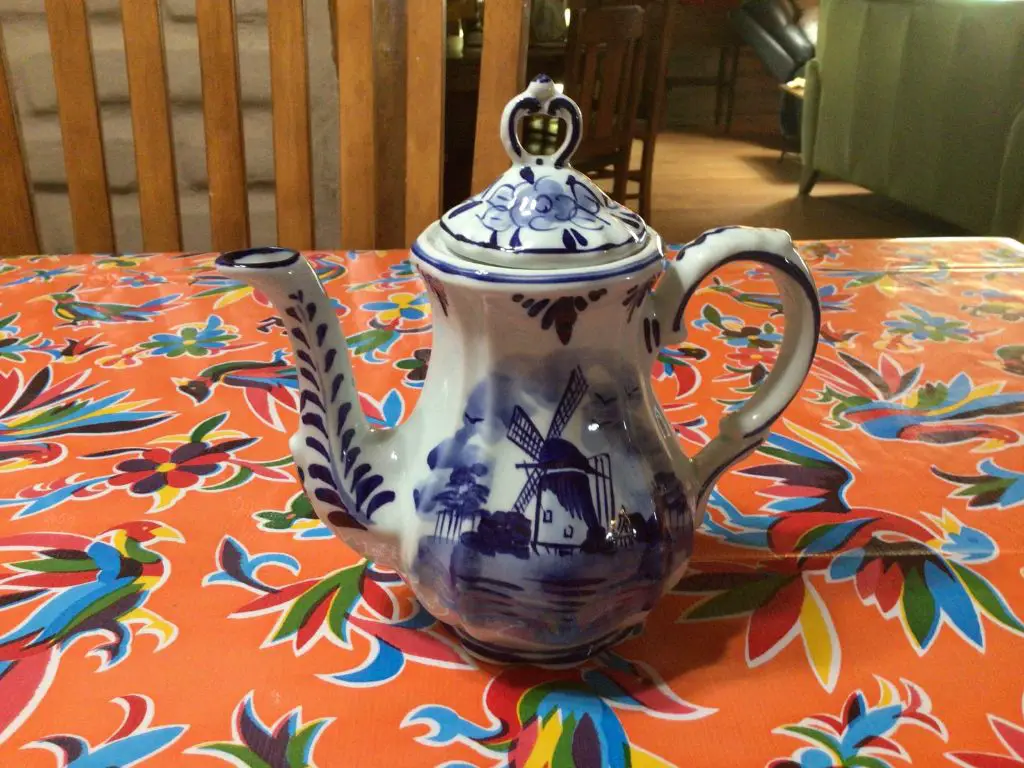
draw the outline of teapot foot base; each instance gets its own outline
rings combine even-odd
[[[449,627],[458,638],[468,653],[479,660],[489,663],[504,664],[534,664],[544,666],[572,666],[577,665],[642,631],[644,623],[640,622],[613,632],[593,642],[583,645],[546,651],[533,651],[503,647],[477,641],[454,627]]]

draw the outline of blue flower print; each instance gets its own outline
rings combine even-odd
[[[502,184],[486,199],[487,209],[480,217],[484,226],[496,232],[503,232],[512,227],[544,231],[555,229],[569,223],[580,229],[596,231],[604,227],[606,223],[596,215],[602,205],[592,191],[570,177],[568,186],[564,186],[554,178],[545,177],[530,181],[525,179],[516,185]]]
[[[230,341],[236,339],[237,335],[224,330],[221,319],[215,315],[210,317],[204,327],[194,324],[178,329],[178,333],[155,333],[148,342],[143,343],[141,347],[153,355],[175,358],[185,355],[196,357],[206,356],[223,348]]]
[[[119,278],[118,285],[123,287],[140,288],[164,283],[168,282],[166,278],[156,274],[130,270],[128,274]]]

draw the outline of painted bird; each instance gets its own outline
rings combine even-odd
[[[214,364],[201,371],[196,378],[173,378],[178,391],[188,396],[197,404],[205,402],[219,385],[240,389],[253,413],[264,423],[276,430],[283,431],[284,427],[277,410],[278,405],[296,413],[298,407],[298,381],[295,367],[287,364],[283,350],[277,350],[269,362],[237,360]]]
[[[127,304],[83,301],[78,297],[76,292],[80,286],[76,284],[63,291],[44,295],[28,301],[50,300],[53,305],[53,314],[65,322],[61,325],[77,326],[85,323],[94,324],[116,324],[130,322],[147,322],[164,311],[171,308],[181,294],[177,294],[157,297],[138,305]]]
[[[130,651],[131,638],[130,623],[142,626],[138,631],[155,635],[158,639],[157,651],[173,641],[177,628],[145,606],[149,596],[167,580],[170,564],[149,547],[160,541],[184,541],[180,533],[170,526],[151,520],[128,522],[107,530],[94,538],[68,533],[29,533],[0,537],[0,550],[22,550],[34,553],[32,558],[5,564],[10,574],[0,577],[0,611],[38,601],[38,607],[17,625],[0,635],[0,744],[13,733],[39,703],[54,676],[61,655],[75,640],[98,633],[106,640],[88,653],[101,657],[103,669],[118,664]]]

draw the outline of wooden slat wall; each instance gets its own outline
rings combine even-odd
[[[14,96],[9,84],[2,30],[0,28],[0,256],[38,253],[39,245],[31,195],[18,128]]]
[[[304,3],[300,0],[276,1],[267,3],[273,113],[273,141],[276,193],[276,212],[278,245],[298,250],[313,249],[314,233],[307,47],[304,19]]]
[[[374,90],[373,0],[341,0],[335,10],[336,35],[338,43],[339,113],[340,138],[339,149],[340,170],[339,181],[341,247],[348,249],[370,249],[376,246],[377,201],[376,196],[376,106]]]
[[[509,159],[499,140],[500,116],[507,102],[523,89],[528,38],[530,0],[488,0],[484,7],[484,32],[475,141],[472,190],[482,190],[509,166]]]
[[[248,247],[250,241],[242,121],[241,116],[236,29],[233,0],[196,0],[196,10],[202,84],[203,109],[205,130],[212,244],[213,250],[228,250]]]
[[[121,5],[128,78],[144,250],[150,251],[180,251],[182,247],[181,222],[177,189],[175,161],[159,0],[129,0]]]
[[[445,22],[444,4],[433,0],[407,0],[407,70],[406,113],[408,117],[406,134],[405,213],[405,245],[411,244],[421,231],[437,218],[441,208],[444,154]]]
[[[80,0],[46,0],[45,6],[56,89],[66,172],[76,249],[83,252],[99,253],[115,251],[115,240],[104,160],[102,135],[85,3]]]

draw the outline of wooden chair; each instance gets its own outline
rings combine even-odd
[[[442,167],[445,33],[443,6],[434,0],[407,0],[404,15],[392,10],[403,31],[399,71],[375,46],[374,20],[380,22],[387,0],[346,0],[332,5],[332,23],[339,74],[341,247],[364,248],[406,244],[440,213]],[[45,0],[76,251],[116,252],[86,7],[82,0]],[[121,7],[126,54],[144,250],[151,251],[181,250],[182,242],[160,0],[123,0]],[[247,247],[250,239],[234,2],[230,0],[195,0],[202,84],[213,250]],[[266,3],[270,48],[278,245],[300,249],[314,247],[314,230],[305,13],[302,0]],[[498,139],[498,120],[505,102],[523,87],[529,0],[491,0],[487,3],[473,184],[480,187],[504,169],[508,161]],[[0,255],[39,252],[39,238],[13,94],[10,87],[0,31]],[[381,117],[393,113],[398,99],[403,122],[399,147]],[[398,169],[384,162],[396,151],[412,160]],[[397,226],[380,211],[391,211],[399,202],[403,215]],[[405,81],[401,91],[381,91],[397,81]]]
[[[625,2],[641,5],[645,11],[645,47],[647,54],[638,110],[633,130],[633,138],[641,143],[640,167],[634,169],[628,161],[627,180],[637,183],[637,192],[625,192],[622,202],[634,199],[638,200],[638,211],[645,220],[650,220],[652,204],[653,174],[656,142],[665,120],[666,80],[669,58],[679,2],[675,0],[607,0],[603,5],[616,5]],[[586,169],[594,179],[615,178],[615,166]]]
[[[643,8],[636,5],[618,5],[595,8],[581,8],[570,26],[565,93],[577,101],[583,114],[583,141],[573,160],[573,165],[586,172],[610,167],[614,168],[612,197],[620,203],[625,199],[635,122],[640,102],[647,51]]]

